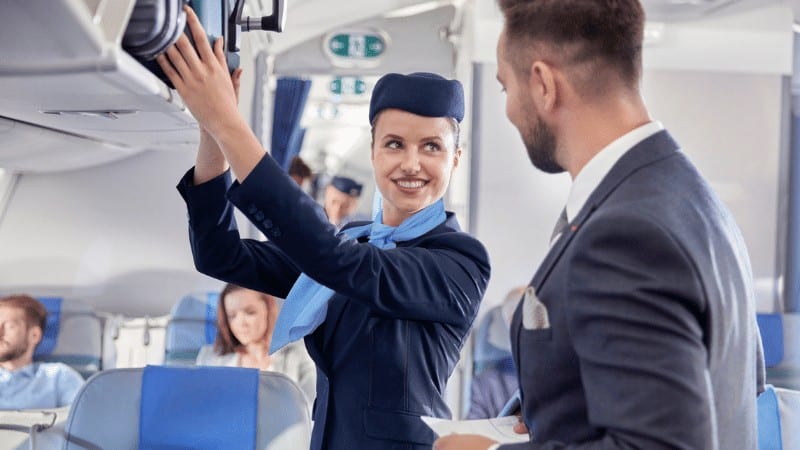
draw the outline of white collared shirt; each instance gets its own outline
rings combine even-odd
[[[595,155],[581,170],[575,178],[571,187],[566,206],[567,221],[571,222],[578,214],[590,196],[619,159],[633,147],[650,136],[664,129],[663,125],[657,121],[652,121],[625,134],[613,141]]]

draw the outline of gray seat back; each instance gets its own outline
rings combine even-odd
[[[70,366],[87,378],[101,369],[102,331],[101,320],[87,303],[79,300],[66,299],[61,302],[59,323],[55,347],[46,354],[36,353],[35,361],[54,362],[60,362]]]
[[[800,449],[800,391],[781,388],[775,388],[778,401],[778,406],[781,425],[782,448],[785,450],[796,449]]]
[[[72,406],[69,418],[65,427],[66,443],[65,450],[134,449],[139,447],[139,410],[143,368],[115,369],[101,372],[92,377],[78,394]],[[311,426],[306,399],[297,385],[289,378],[281,374],[270,372],[260,372],[259,377],[257,437],[257,450],[289,450],[309,447]],[[219,423],[220,428],[229,424]],[[203,411],[196,411],[199,416]]]
[[[165,359],[165,365],[178,365],[189,366],[194,365],[198,352],[202,346],[214,343],[216,335],[216,311],[219,294],[215,292],[195,293],[183,297],[172,309],[166,332]]]

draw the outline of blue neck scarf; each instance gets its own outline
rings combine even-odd
[[[270,355],[286,345],[311,333],[325,320],[329,301],[334,294],[333,290],[316,282],[303,273],[294,284],[288,295],[277,320],[270,345]],[[396,248],[396,242],[412,240],[430,231],[445,221],[446,217],[442,199],[441,199],[403,221],[397,228],[382,224],[382,209],[379,209],[372,223],[361,226],[349,228],[340,232],[340,236],[345,236],[349,241],[369,235],[369,244],[382,249]]]

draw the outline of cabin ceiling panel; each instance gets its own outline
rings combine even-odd
[[[174,303],[187,293],[205,289],[219,291],[221,283],[197,272],[193,265],[186,229],[186,206],[174,187],[181,175],[194,164],[194,154],[187,152],[142,152],[123,161],[68,172],[25,174],[19,178],[1,227],[0,244],[0,290],[41,294],[52,293],[84,300],[103,311],[142,315],[166,314]]]
[[[792,8],[798,1],[765,0],[754,3],[742,1],[740,6],[717,10],[707,16],[696,15],[690,20],[658,21],[658,15],[648,13],[644,39],[643,60],[644,69],[694,70],[762,74],[774,74],[789,75],[792,71],[794,37],[792,27],[794,12]],[[494,0],[478,0],[474,18],[475,34],[471,51],[475,62],[495,63],[497,39],[502,29],[502,19]]]
[[[272,35],[271,53],[279,54],[313,37],[350,24],[381,16],[397,10],[417,5],[443,3],[439,1],[423,0],[352,0],[342,1],[320,0],[306,0],[298,1],[290,0],[288,5],[286,31],[282,33]],[[457,0],[446,3],[461,2]]]
[[[790,6],[796,14],[800,9],[800,0],[641,0],[648,21],[654,21],[675,22],[708,19],[776,5]],[[497,0],[475,0],[476,20],[482,20],[503,21],[497,5]]]
[[[701,19],[721,16],[726,14],[755,9],[773,4],[783,3],[796,5],[800,3],[795,0],[641,0],[649,20],[664,21],[677,21]]]
[[[382,33],[387,37],[388,45],[378,64],[373,67],[364,66],[346,67],[338,66],[332,62],[325,51],[327,31],[317,35],[276,56],[274,70],[277,75],[312,74],[377,75],[389,72],[397,72],[404,73],[422,71],[450,74],[454,71],[455,57],[455,47],[446,37],[446,31],[455,18],[456,9],[452,4],[424,13],[406,17],[376,18],[344,25],[338,29],[327,30],[331,32],[354,30],[358,31],[368,30]]]

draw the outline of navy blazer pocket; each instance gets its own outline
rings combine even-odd
[[[524,342],[528,340],[533,341],[550,341],[552,338],[552,328],[536,329],[532,329],[530,330],[523,327],[520,332],[520,341],[523,346]]]
[[[365,432],[367,436],[378,439],[387,440],[426,445],[431,445],[435,439],[434,433],[422,420],[419,415],[401,411],[389,411],[368,407],[364,409],[364,422]]]

